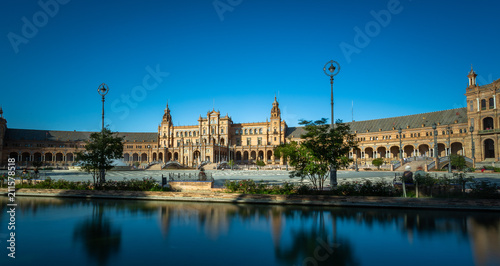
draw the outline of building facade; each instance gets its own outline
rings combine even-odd
[[[382,157],[387,164],[394,164],[402,158],[428,157],[433,158],[437,155],[441,158],[438,168],[446,167],[447,162],[443,159],[450,154],[464,155],[472,163],[494,163],[500,161],[500,117],[498,112],[500,87],[500,79],[486,85],[478,86],[476,80],[477,76],[472,67],[468,75],[469,84],[465,90],[467,107],[413,115],[348,123],[358,142],[358,148],[351,151],[349,155],[357,164],[370,164],[373,159]],[[268,165],[285,165],[287,160],[275,157],[274,150],[280,144],[300,140],[300,136],[304,133],[304,127],[289,127],[282,118],[278,101],[274,98],[269,118],[265,122],[247,123],[234,123],[230,117],[214,110],[207,112],[205,116],[199,116],[197,124],[185,126],[174,126],[168,103],[165,109],[157,132],[149,133],[117,133],[124,138],[124,162],[130,165],[139,163],[144,166],[156,163],[175,162],[186,167],[195,167],[204,162],[217,163],[231,159],[240,164],[252,164],[259,160],[263,161]],[[5,166],[9,157],[17,159],[18,165],[30,166],[33,161],[42,161],[45,165],[68,166],[75,164],[75,152],[82,150],[91,132],[14,129],[7,128],[7,122],[0,108],[0,165]]]

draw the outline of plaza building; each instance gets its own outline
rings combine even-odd
[[[351,151],[349,155],[357,165],[369,165],[374,158],[382,158],[388,164],[399,166],[403,160],[409,161],[421,158],[432,160],[438,156],[438,168],[446,167],[449,161],[449,154],[465,155],[468,165],[495,164],[500,160],[500,117],[498,112],[500,87],[500,79],[486,85],[478,86],[476,80],[477,75],[472,68],[467,75],[469,82],[465,90],[467,107],[412,115],[348,123],[358,142],[358,148]],[[265,122],[247,123],[234,123],[228,114],[224,115],[214,109],[199,117],[196,124],[185,126],[174,126],[173,120],[168,103],[164,110],[157,132],[145,133],[133,133],[119,132],[118,135],[124,137],[124,162],[130,165],[139,163],[144,167],[156,164],[164,166],[169,163],[187,167],[195,167],[207,162],[216,163],[232,160],[239,164],[254,164],[258,159],[271,166],[286,166],[286,159],[275,157],[274,149],[280,144],[295,141],[300,142],[300,137],[304,132],[304,127],[289,127],[282,118],[278,102],[275,97],[271,107],[270,116]],[[15,129],[7,128],[7,122],[0,108],[0,165],[5,166],[8,158],[16,158],[18,165],[29,166],[35,161],[42,161],[47,165],[63,167],[75,165],[75,152],[84,149],[85,142],[92,132]],[[435,162],[428,165],[429,170],[436,167]]]

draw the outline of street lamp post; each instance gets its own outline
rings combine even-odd
[[[474,142],[473,137],[474,126],[472,124],[469,129],[469,130],[471,134],[471,149],[472,153],[473,169],[475,166],[475,146]]]
[[[450,173],[452,172],[451,159],[451,128],[448,124],[447,128],[448,138],[448,147],[449,145],[448,156],[449,161],[448,168],[448,173]]]
[[[434,132],[433,131],[434,137],[434,149],[435,165],[435,169],[437,170],[439,166],[438,148],[437,139],[437,127],[436,123],[433,123],[432,128]]]
[[[400,143],[400,155],[401,165],[403,162],[403,158],[402,143],[402,129],[401,126],[398,130]]]
[[[104,141],[104,108],[105,96],[109,91],[109,86],[104,83],[102,83],[98,88],[98,92],[102,97],[102,135]],[[100,180],[101,184],[105,182],[105,178],[104,159],[105,161],[104,155],[104,151],[101,151],[101,155],[100,174]]]
[[[334,129],[334,113],[333,82],[334,78],[333,77],[338,74],[340,70],[340,66],[339,63],[333,60],[331,60],[325,64],[323,70],[326,75],[330,77],[331,91],[331,128]],[[336,187],[337,185],[337,171],[334,165],[330,165],[330,183],[331,187]],[[330,64],[330,65],[327,72],[327,65]],[[335,64],[336,66],[333,65]]]

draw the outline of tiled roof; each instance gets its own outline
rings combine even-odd
[[[500,89],[500,79],[497,79],[497,80],[491,83],[484,85],[480,86],[479,90],[487,89],[485,90],[490,89]]]
[[[467,113],[466,108],[459,108],[447,110],[404,116],[379,119],[362,121],[351,122],[345,123],[350,125],[352,132],[364,133],[369,132],[389,131],[396,130],[400,127],[403,129],[410,129],[426,127],[431,127],[434,122],[437,124],[445,125],[459,123],[467,123]],[[304,127],[288,127],[286,133],[285,138],[300,138],[301,135],[305,133]]]
[[[431,127],[433,123],[442,125],[455,124],[455,120],[458,123],[467,123],[467,112],[465,106],[464,108],[460,108],[412,115],[379,119],[373,120],[350,122],[346,124],[350,125],[352,131],[356,131],[359,133],[371,132],[388,131],[392,131],[394,126],[396,130],[400,127],[403,129],[412,129],[426,127]]]
[[[81,141],[88,140],[90,135],[94,132],[70,131],[62,131],[42,130],[12,129],[8,128],[6,134],[6,140],[34,140],[41,141],[45,140],[50,141]],[[122,132],[117,135],[124,137],[127,142],[144,142],[157,142],[157,133],[132,133]]]

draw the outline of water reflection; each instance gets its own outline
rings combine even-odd
[[[500,265],[500,214],[489,212],[462,212],[411,210],[343,208],[193,203],[181,202],[57,199],[51,198],[24,198],[18,198],[20,219],[31,221],[58,213],[78,213],[81,217],[63,225],[72,229],[72,240],[85,259],[81,264],[115,265],[135,263],[155,263],[160,258],[153,256],[135,258],[134,254],[143,251],[168,257],[171,264],[204,264],[233,265],[235,261],[242,265],[373,265],[391,264],[400,260],[406,265],[430,265],[434,262],[444,261],[456,265]],[[0,226],[5,227],[6,198],[1,196],[2,213]],[[47,226],[63,226],[54,222]],[[42,258],[51,254],[37,254]],[[424,258],[432,256],[433,261]]]
[[[105,216],[105,202],[99,201],[101,202],[91,202],[92,207],[92,212],[91,217],[87,218],[75,225],[73,236],[73,240],[76,242],[81,242],[82,245],[87,254],[88,258],[95,261],[99,265],[106,265],[110,258],[114,255],[119,254],[121,241],[121,230],[114,225],[110,218]]]

